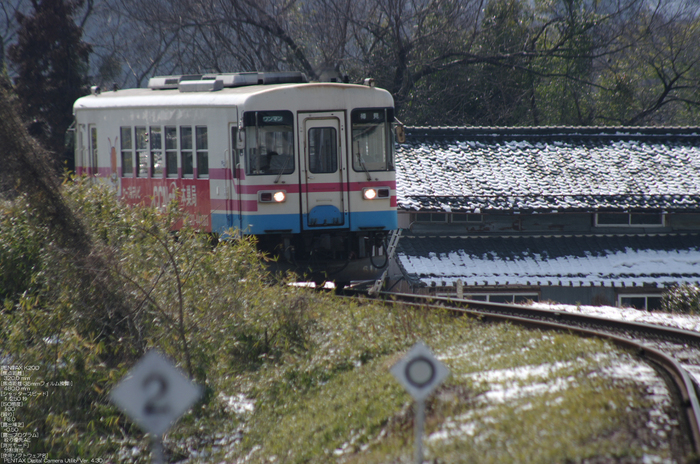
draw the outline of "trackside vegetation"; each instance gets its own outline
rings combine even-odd
[[[669,431],[661,424],[662,435],[635,433],[659,413],[644,390],[629,379],[608,376],[617,363],[636,363],[631,356],[601,341],[551,333],[535,332],[391,305],[387,307],[360,299],[342,299],[326,292],[289,285],[292,276],[270,275],[252,240],[242,238],[217,241],[192,229],[175,202],[164,210],[120,205],[110,186],[71,177],[61,190],[65,202],[84,225],[98,259],[76,259],[63,248],[23,194],[0,203],[0,361],[5,365],[37,366],[32,379],[46,383],[15,412],[26,433],[35,433],[26,452],[47,454],[48,458],[99,458],[107,462],[150,463],[149,439],[109,402],[108,393],[147,349],[157,346],[206,391],[203,397],[164,437],[168,462],[334,462],[363,463],[412,462],[413,412],[411,400],[388,370],[418,339],[426,342],[452,373],[427,404],[425,454],[433,462],[639,462],[645,456],[667,461],[671,456]],[[115,297],[130,310],[118,313],[121,320],[108,321],[85,303]],[[99,263],[100,269],[78,269],[86,263]],[[107,293],[100,282],[113,282]],[[102,275],[86,283],[85,275]]]
[[[673,313],[696,315],[700,314],[700,288],[696,285],[680,285],[675,287],[663,294],[661,304],[662,311]]]

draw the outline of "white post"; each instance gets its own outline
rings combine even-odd
[[[460,278],[456,282],[456,288],[457,298],[459,299],[463,299],[464,295],[463,288],[463,284]]]
[[[421,342],[417,342],[402,359],[391,367],[390,371],[411,395],[415,401],[414,406],[414,426],[415,464],[423,464],[423,440],[425,413],[425,400],[442,382],[450,372],[439,360],[435,358],[426,345]]]
[[[422,464],[423,460],[423,439],[425,411],[425,400],[417,400],[414,405],[415,411],[414,436],[415,446],[415,464]]]
[[[162,441],[163,437],[162,435],[152,436],[152,464],[164,464],[165,462],[163,454],[163,446]]]

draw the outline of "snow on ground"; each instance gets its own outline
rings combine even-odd
[[[488,384],[487,393],[480,397],[481,406],[487,408],[509,401],[526,401],[537,396],[566,389],[569,385],[570,379],[566,377],[559,377],[552,381],[547,375],[568,367],[562,363],[558,363],[479,372],[468,375],[470,381]],[[677,426],[677,421],[668,415],[671,405],[671,397],[665,383],[651,367],[627,356],[603,369],[600,374],[612,380],[630,381],[645,386],[647,398],[653,406],[646,427],[661,443],[665,442],[670,429]],[[563,311],[625,321],[662,325],[692,331],[700,331],[700,316],[647,311],[630,308],[602,306],[569,305],[541,302],[528,305],[536,308],[554,311]],[[429,442],[450,441],[460,436],[474,436],[478,429],[478,423],[475,419],[475,411],[467,414],[447,419],[442,427],[428,437]],[[665,461],[650,451],[644,458],[644,462],[655,463]],[[691,366],[686,366],[696,378],[700,380],[700,367],[693,370]],[[452,352],[441,357],[450,357],[459,356],[458,352]]]
[[[220,392],[219,396],[223,402],[228,412],[232,413],[238,416],[246,415],[253,412],[255,404],[253,400],[246,398],[244,394],[226,395]]]
[[[480,407],[463,415],[447,418],[441,427],[427,437],[428,442],[448,442],[463,436],[474,436],[484,424],[484,414],[488,415],[488,410],[510,401],[519,401],[523,410],[528,408],[529,400],[541,395],[562,391],[570,387],[574,379],[564,376],[551,378],[551,374],[571,368],[570,363],[554,363],[472,373],[464,377],[474,382],[488,385],[486,392],[479,399]],[[600,374],[613,381],[626,381],[644,385],[652,407],[646,427],[663,443],[671,427],[677,426],[677,421],[667,414],[671,404],[671,397],[665,383],[652,368],[628,356],[624,356],[601,370]],[[541,302],[530,305],[539,309],[576,313],[627,321],[658,324],[689,330],[700,331],[700,316],[696,316],[644,311],[631,308],[555,304]],[[229,411],[239,416],[249,415],[254,410],[254,402],[240,394],[230,396],[219,394],[221,399]],[[239,430],[227,440],[222,438],[215,443],[215,448],[233,449],[240,439],[243,430]],[[447,353],[443,353],[437,357],[442,360],[463,356],[469,356],[473,347],[455,347]],[[668,462],[655,454],[653,450],[648,450],[643,462],[652,464]],[[335,452],[343,455],[344,448]]]
[[[446,419],[439,429],[428,436],[427,441],[432,443],[451,442],[465,436],[474,437],[478,434],[482,434],[484,426],[501,420],[496,410],[497,405],[519,403],[518,410],[526,410],[532,407],[531,402],[538,396],[554,394],[575,386],[576,378],[563,374],[579,362],[583,363],[588,361],[578,361],[549,363],[505,369],[483,371],[466,374],[464,378],[486,387],[483,394],[476,398],[476,407],[467,413]],[[663,379],[649,366],[627,354],[601,354],[595,359],[605,365],[597,374],[613,381],[632,383],[643,386],[646,398],[651,405],[646,426],[650,433],[657,438],[657,442],[661,447],[666,446],[668,434],[672,427],[677,427],[678,422],[666,413],[671,409],[671,396]],[[458,346],[438,356],[442,360],[464,356],[468,357],[474,348],[466,345],[460,350]],[[645,449],[644,463],[661,463],[672,462],[658,455],[659,449]],[[552,401],[552,407],[556,407],[557,400],[562,398],[557,398]],[[551,375],[558,373],[565,375]]]
[[[657,324],[687,330],[696,331],[700,331],[700,316],[667,313],[661,312],[653,312],[631,308],[625,308],[606,306],[569,305],[543,302],[539,302],[528,305],[535,308],[556,311],[564,311],[572,313],[582,314],[630,322]]]
[[[623,308],[607,306],[588,306],[582,305],[578,306],[543,302],[539,302],[528,305],[535,308],[556,311],[564,311],[572,313],[581,314],[630,322],[656,324],[691,331],[700,332],[700,316],[659,312],[653,312],[631,308]],[[687,370],[695,381],[700,383],[700,366],[696,366],[682,363],[683,368]]]

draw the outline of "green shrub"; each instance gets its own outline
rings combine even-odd
[[[24,214],[29,208],[25,198],[21,197],[13,202],[0,202],[0,301],[7,299],[17,301],[18,296],[32,287],[32,279],[38,271],[41,261],[39,257],[46,232],[30,215]]]
[[[693,285],[680,285],[663,294],[661,304],[662,310],[667,312],[687,314],[700,314],[700,287]]]
[[[0,261],[3,271],[0,282],[4,303],[0,312],[0,357],[18,366],[38,366],[34,380],[66,387],[45,387],[17,412],[31,432],[38,433],[27,452],[47,452],[54,457],[101,457],[117,452],[122,446],[143,440],[143,436],[109,403],[108,393],[146,349],[158,346],[209,392],[205,400],[212,399],[211,375],[231,370],[245,370],[267,358],[279,358],[282,351],[301,349],[308,338],[305,300],[292,291],[271,291],[263,262],[252,240],[240,239],[213,245],[210,237],[193,229],[175,202],[164,211],[146,207],[130,208],[121,204],[110,187],[78,178],[64,184],[65,200],[86,226],[93,245],[80,259],[59,245],[22,198],[0,205]],[[108,309],[118,298],[130,310],[125,314],[111,314]],[[206,403],[196,411],[207,410]],[[175,234],[174,225],[182,225]]]

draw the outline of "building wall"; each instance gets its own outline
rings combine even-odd
[[[667,224],[675,231],[700,231],[700,214],[689,213],[687,214],[679,214],[667,215]]]
[[[614,288],[604,287],[557,287],[554,286],[550,287],[541,287],[541,301],[552,301],[565,304],[579,305],[616,305],[616,293]]]
[[[667,214],[664,226],[631,226],[627,227],[613,226],[604,227],[595,225],[594,214],[588,213],[517,214],[482,214],[482,222],[452,222],[447,213],[448,222],[427,222],[417,221],[416,213],[404,211],[399,211],[399,228],[410,229],[413,234],[438,235],[499,234],[539,233],[588,234],[609,234],[695,232],[700,232],[700,214]]]
[[[620,296],[627,297],[622,299],[622,306],[628,306],[651,310],[659,309],[661,296],[666,289],[662,288],[649,288],[575,287],[555,286],[533,287],[480,287],[471,286],[463,288],[462,298],[467,299],[474,299],[487,302],[487,295],[490,302],[509,303],[525,303],[530,300],[542,302],[551,302],[557,304],[605,306],[618,306],[620,302]],[[456,286],[439,287],[421,286],[411,286],[406,280],[399,280],[401,276],[395,275],[388,278],[386,289],[391,292],[410,293],[456,298],[458,297]]]
[[[399,211],[399,227],[404,228],[404,235],[447,236],[484,235],[549,235],[609,234],[616,235],[641,234],[700,233],[700,213],[678,213],[666,214],[663,226],[596,226],[595,214],[585,213],[517,214],[512,213],[494,214],[483,214],[479,222],[473,220],[476,215],[470,215],[470,222],[453,222],[449,213],[435,213],[435,218],[444,218],[445,222],[433,221],[418,221],[418,216],[416,212]],[[464,287],[464,294],[500,294],[517,293],[526,290],[539,293],[539,301],[549,301],[574,305],[608,305],[629,304],[619,298],[621,296],[629,297],[637,295],[647,298],[646,303],[650,307],[653,298],[656,306],[664,288],[587,286],[583,287],[559,286],[554,285],[525,289],[505,286],[488,288],[476,286]],[[398,284],[391,291],[410,292],[441,295],[456,294],[455,287],[420,287],[407,283],[398,266],[393,265],[389,274],[388,285]]]

